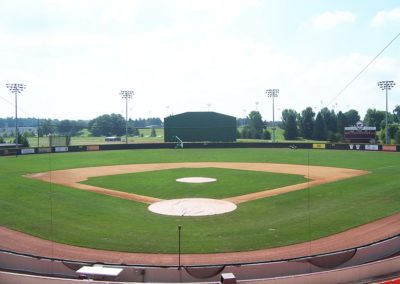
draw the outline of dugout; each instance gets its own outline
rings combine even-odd
[[[216,142],[236,142],[236,119],[235,117],[213,112],[187,112],[180,114],[171,116],[164,118],[164,142],[177,142],[176,136],[184,142],[201,142],[205,141]]]

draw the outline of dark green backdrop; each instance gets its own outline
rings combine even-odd
[[[236,141],[236,118],[234,117],[214,112],[186,112],[178,115],[170,116],[164,119],[164,142],[177,142],[176,136],[185,142],[199,142],[203,141],[224,142],[232,142]]]

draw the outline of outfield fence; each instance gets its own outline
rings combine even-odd
[[[400,145],[385,145],[359,144],[337,143],[233,143],[199,142],[184,142],[184,148],[190,149],[209,148],[289,148],[294,150],[297,149],[315,149],[338,150],[361,151],[375,151],[396,152],[400,152]],[[133,143],[131,144],[110,144],[88,145],[67,146],[45,147],[40,147],[18,148],[8,146],[4,147],[0,147],[0,156],[36,154],[47,153],[70,152],[100,151],[107,150],[123,150],[146,149],[172,149],[177,148],[177,143]]]

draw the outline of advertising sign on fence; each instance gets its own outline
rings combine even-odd
[[[30,149],[21,149],[21,154],[34,154],[35,152],[36,151],[32,148],[28,148]]]
[[[16,153],[16,150],[10,149],[6,149],[4,150],[2,155],[6,156],[9,155],[16,155],[17,151]]]
[[[90,145],[86,147],[86,150],[89,151],[99,151],[100,149],[99,145]]]
[[[365,150],[376,151],[380,150],[379,149],[379,146],[377,145],[365,145]]]
[[[349,144],[350,151],[351,150],[360,150],[360,145],[358,144]]]
[[[55,152],[68,152],[68,147],[55,147]]]
[[[394,145],[383,145],[382,148],[383,151],[394,151],[395,153],[396,149],[396,146]]]
[[[51,148],[49,147],[42,147],[44,148],[39,148],[38,151],[40,153],[51,153]]]
[[[313,144],[313,148],[316,149],[325,149],[326,147],[326,145],[321,143],[315,143],[317,144]]]

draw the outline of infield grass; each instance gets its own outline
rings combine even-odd
[[[50,240],[80,246],[111,250],[162,253],[177,253],[177,225],[182,224],[182,252],[189,253],[239,251],[281,246],[310,240],[333,234],[400,212],[400,157],[398,153],[322,150],[256,149],[186,149],[182,150],[136,150],[48,154],[13,157],[0,157],[0,225]],[[201,162],[263,162],[331,166],[368,170],[370,174],[273,197],[240,204],[237,210],[226,214],[204,217],[182,217],[164,216],[148,212],[146,204],[125,200],[22,177],[25,174],[52,170],[105,165],[141,163]]]

